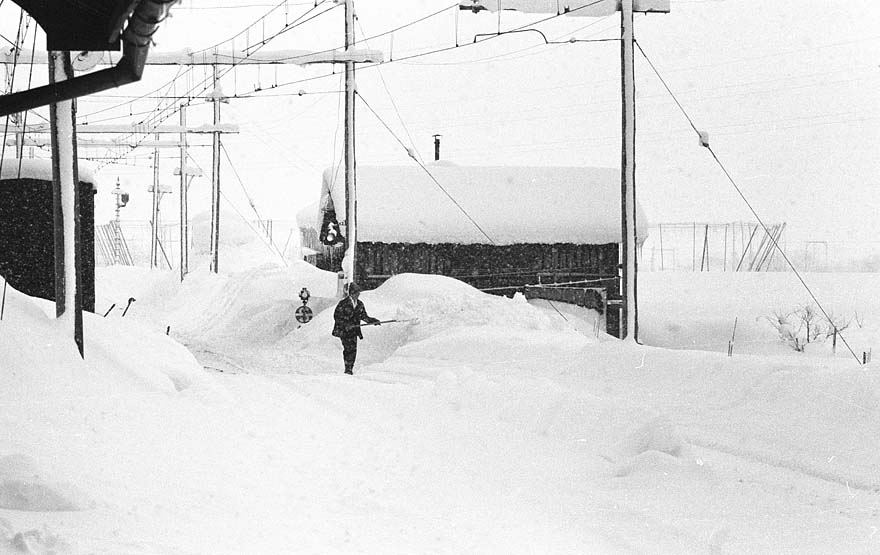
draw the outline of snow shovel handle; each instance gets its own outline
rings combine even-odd
[[[360,327],[376,325],[388,323],[395,323],[410,322],[417,321],[417,319],[414,318],[410,319],[402,319],[404,320],[396,319],[382,320],[380,321],[362,324],[354,324],[347,327],[347,329],[352,329]]]

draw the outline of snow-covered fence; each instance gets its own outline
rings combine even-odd
[[[641,270],[655,271],[783,271],[788,269],[775,247],[776,242],[785,249],[786,240],[785,231],[786,223],[770,224],[766,230],[755,222],[710,223],[690,222],[685,223],[666,223],[649,226],[649,233],[639,252]]]
[[[230,239],[230,234],[235,236],[235,242],[244,240],[240,235],[246,235],[245,239],[259,240],[273,243],[279,252],[283,252],[285,258],[295,258],[299,244],[299,237],[295,236],[296,226],[292,220],[255,220],[245,222],[237,215],[223,213],[228,219],[221,218],[221,257],[223,254],[224,242]],[[146,220],[120,220],[119,229],[122,240],[121,264],[140,266],[150,266],[152,232],[151,222]],[[165,269],[172,269],[178,267],[180,256],[180,226],[178,221],[163,222],[161,218],[158,231],[159,267]],[[98,249],[96,256],[96,264],[103,266],[116,264],[115,247],[115,220],[95,227],[95,238]],[[199,222],[194,220],[190,227],[189,248],[191,256],[207,250],[207,241],[201,241]]]

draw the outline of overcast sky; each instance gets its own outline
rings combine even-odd
[[[787,222],[791,233],[810,238],[880,238],[880,156],[880,92],[880,3],[868,0],[671,0],[672,13],[636,16],[636,38],[699,129],[707,131],[714,150],[767,223]],[[513,29],[544,18],[536,14],[469,12],[452,9],[360,46],[381,50],[393,62],[357,71],[358,90],[384,124],[360,101],[357,106],[358,164],[412,164],[400,140],[427,160],[433,157],[433,133],[442,134],[442,159],[465,165],[620,166],[620,58],[618,42],[545,43],[537,32],[510,34],[474,44],[474,34]],[[342,147],[341,76],[322,65],[238,68],[222,77],[223,92],[238,95],[222,106],[222,121],[239,124],[241,133],[223,138],[232,166],[223,155],[223,189],[242,214],[252,215],[238,177],[262,216],[291,220],[296,211],[318,199],[321,170],[339,162]],[[637,195],[651,223],[754,219],[642,56],[637,51]],[[155,52],[206,48],[235,36],[278,4],[271,1],[207,0],[178,4],[156,35]],[[142,82],[79,101],[80,122],[126,123],[142,119],[160,103],[156,96],[134,98],[161,87],[162,94],[182,95],[209,76],[203,68],[178,74],[178,69],[148,67]],[[99,223],[113,216],[110,189],[119,176],[134,199],[123,217],[148,219],[151,149],[139,149],[122,165],[105,166],[100,170]],[[404,3],[358,0],[357,38],[375,36],[453,5],[453,1],[411,0]],[[320,50],[343,44],[343,8],[339,6],[270,40],[259,52],[288,48]],[[560,17],[534,26],[550,40],[618,38],[619,16],[604,18]],[[314,1],[295,0],[236,39],[236,47],[252,46],[306,12],[309,18],[333,5],[330,1],[314,10]],[[211,148],[199,147],[191,151],[208,176],[193,182],[191,214],[205,209],[210,198]],[[3,36],[14,38],[18,8],[9,1],[0,6]],[[211,122],[211,106],[196,99],[187,110],[191,126]],[[176,152],[167,150],[160,165],[163,182],[175,187]],[[164,201],[167,212],[176,213],[175,194]],[[456,46],[461,47],[404,60],[407,56]],[[26,85],[27,73],[18,69],[18,89]],[[45,76],[45,68],[35,69],[34,83]],[[102,154],[91,148],[83,156]]]

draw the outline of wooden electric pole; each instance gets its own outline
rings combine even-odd
[[[182,282],[188,272],[188,252],[189,242],[188,233],[189,229],[188,222],[188,185],[186,168],[187,152],[186,115],[186,106],[182,105],[180,111],[180,125],[183,129],[180,134],[180,234],[180,278]]]
[[[137,141],[132,146],[180,147],[184,159],[186,146],[186,133],[213,133],[212,190],[212,209],[210,247],[212,271],[217,272],[219,268],[220,141],[222,133],[238,132],[236,125],[220,125],[220,102],[227,102],[222,95],[219,70],[220,66],[275,65],[294,65],[301,66],[324,63],[344,63],[346,67],[346,188],[351,187],[351,193],[347,195],[346,212],[351,211],[350,221],[354,222],[356,218],[356,207],[354,193],[354,98],[355,94],[354,69],[356,63],[379,63],[384,60],[380,50],[354,50],[354,15],[352,0],[345,0],[346,46],[345,50],[315,52],[296,50],[261,51],[257,57],[247,50],[217,50],[211,55],[195,55],[189,51],[169,52],[151,52],[145,65],[213,66],[214,91],[210,100],[214,103],[214,125],[186,128],[182,114],[180,126],[118,125],[95,124],[84,126],[79,130],[88,133],[123,133],[128,134],[181,133],[181,139],[178,143]],[[47,63],[48,59],[43,53],[22,50],[17,56],[33,59],[33,63]],[[22,138],[18,143],[24,144],[23,133],[39,133],[44,129],[39,125],[18,126],[14,129],[21,131]],[[0,64],[12,64],[15,60],[10,53],[0,51]],[[88,146],[129,146],[122,142],[91,142]],[[182,277],[186,272],[188,263],[185,258],[182,267]],[[112,63],[108,58],[98,61],[99,65]],[[181,174],[185,173],[186,163],[181,159]],[[181,175],[181,184],[185,196],[185,177]],[[351,242],[352,251],[350,276],[353,271],[353,242]],[[180,238],[189,237],[186,227]],[[188,254],[188,243],[180,252]]]
[[[153,162],[152,210],[151,225],[152,232],[151,239],[151,268],[155,268],[159,265],[158,246],[159,206],[161,197],[159,171],[159,165],[160,159],[158,146],[154,147]],[[156,136],[156,143],[159,139],[158,133]]]
[[[79,184],[76,145],[76,110],[75,101],[67,100],[50,104],[50,122],[52,141],[53,199],[54,223],[55,299],[57,318],[70,325],[80,355],[84,356],[82,305],[82,293],[80,283],[81,267],[80,216]],[[49,58],[49,81],[54,83],[72,79],[74,75],[69,51],[51,51]]]
[[[638,326],[637,313],[637,260],[636,253],[637,239],[635,165],[635,110],[633,0],[621,0],[620,6],[621,22],[622,141],[621,186],[622,209],[621,214],[622,228],[621,257],[622,265],[621,294],[623,301],[623,309],[621,313],[621,339],[626,338],[637,341]]]
[[[219,268],[219,245],[220,223],[220,134],[215,132],[213,136],[212,175],[212,211],[210,244],[211,262],[211,271],[218,274]],[[220,122],[220,103],[223,99],[219,86],[218,64],[214,64],[213,69],[213,75],[214,89],[212,94],[213,108],[213,122],[216,127]],[[182,162],[181,173],[185,173],[185,166]]]
[[[345,64],[345,133],[344,137],[345,161],[346,218],[344,235],[347,241],[347,247],[342,269],[344,273],[346,284],[356,281],[356,265],[355,261],[357,238],[357,219],[355,149],[355,95],[356,91],[355,76],[355,63],[348,60]],[[347,51],[354,45],[354,15],[353,0],[345,0],[345,47]]]
[[[622,116],[621,187],[621,246],[620,261],[621,271],[620,282],[621,296],[620,337],[636,341],[638,330],[637,307],[637,261],[636,250],[638,242],[636,226],[635,147],[635,102],[633,13],[668,13],[670,9],[670,0],[568,0],[565,7],[565,13],[572,16],[602,17],[621,12],[621,70]],[[554,9],[559,13],[560,5],[556,2],[538,2],[530,0],[504,0],[502,5],[501,0],[459,0],[461,10],[470,10],[476,13],[483,10],[496,11],[500,13],[500,9],[536,13],[547,13]]]

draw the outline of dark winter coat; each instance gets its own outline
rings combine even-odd
[[[363,304],[359,299],[354,306],[351,297],[345,297],[337,305],[334,312],[334,327],[332,333],[333,336],[343,338],[350,338],[357,337],[363,340],[363,336],[360,327],[360,322],[373,323],[378,322],[378,319],[370,317],[367,313]]]

